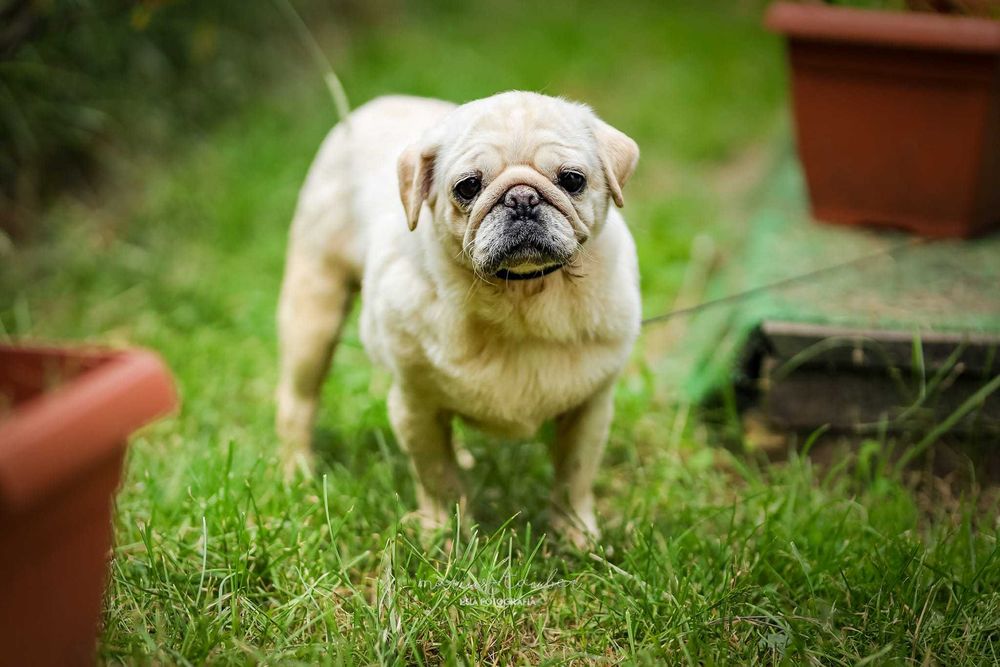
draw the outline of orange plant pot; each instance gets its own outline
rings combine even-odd
[[[871,224],[900,228],[931,237],[967,237],[982,233],[1000,224],[1000,21],[914,12],[887,12],[779,2],[770,7],[764,21],[769,28],[787,36],[798,151],[808,186],[813,216],[821,220],[845,224]]]
[[[0,665],[71,665],[92,663],[112,543],[111,514],[114,494],[119,484],[127,437],[136,429],[173,409],[178,401],[171,378],[160,358],[146,351],[102,351],[0,346]]]

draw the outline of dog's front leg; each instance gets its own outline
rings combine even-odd
[[[420,524],[425,529],[438,529],[446,526],[454,511],[456,504],[465,505],[451,438],[452,430],[451,423],[452,415],[428,404],[427,400],[416,392],[408,392],[396,383],[390,390],[388,401],[389,416],[395,434],[401,448],[408,454],[415,484]]]
[[[613,384],[609,383],[581,405],[559,417],[556,424],[556,437],[551,450],[555,471],[550,510],[552,527],[575,544],[582,548],[600,536],[594,511],[593,485],[607,439],[614,411],[613,400]]]

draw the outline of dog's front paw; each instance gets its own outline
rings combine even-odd
[[[451,523],[446,512],[428,512],[424,510],[417,510],[408,513],[401,518],[404,524],[412,525],[422,532],[431,534],[444,531],[449,529]]]
[[[315,459],[310,449],[297,448],[295,449],[284,449],[281,454],[281,461],[283,476],[286,482],[291,482],[300,477],[304,478],[308,478],[312,477],[315,467]]]
[[[296,399],[285,390],[279,390],[276,430],[280,444],[280,457],[284,480],[293,481],[297,476],[310,477],[314,469],[314,457],[311,450],[312,429],[314,406],[307,402]]]
[[[418,542],[424,550],[429,551],[439,547],[444,553],[451,553],[456,535],[455,529],[456,521],[454,516],[450,516],[446,513],[438,512],[429,513],[422,510],[416,510],[408,513],[402,517],[401,522],[403,526],[407,526],[414,532]]]
[[[443,539],[447,543],[454,537],[460,534],[466,536],[470,534],[472,526],[465,510],[467,500],[463,497],[450,506],[443,503],[425,502],[415,511],[410,512],[402,517],[402,524],[414,527],[419,535],[420,542],[426,547],[436,544]]]
[[[560,539],[582,551],[592,551],[597,545],[600,535],[596,519],[592,511],[579,513],[557,505],[552,505],[549,511],[549,525],[556,532]]]

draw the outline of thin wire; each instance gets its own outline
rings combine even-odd
[[[739,302],[757,295],[786,287],[798,283],[806,282],[816,277],[866,263],[872,260],[894,255],[896,253],[926,242],[925,238],[915,238],[881,251],[829,266],[786,278],[741,292],[711,300],[692,306],[678,309],[642,320],[642,326],[663,322],[676,317],[694,314],[720,305]]]

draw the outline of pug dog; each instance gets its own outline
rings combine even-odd
[[[582,104],[530,92],[506,92],[458,106],[436,100],[397,96],[379,98],[357,109],[327,135],[303,186],[291,228],[279,308],[280,374],[277,392],[277,427],[286,469],[309,468],[311,436],[321,385],[354,295],[361,293],[360,335],[369,357],[392,373],[387,409],[395,437],[411,463],[421,524],[429,529],[444,526],[464,499],[451,431],[456,418],[490,433],[529,439],[546,421],[555,421],[550,525],[579,545],[599,537],[592,488],[613,417],[613,387],[631,351],[640,327],[640,298],[635,244],[617,207],[623,207],[623,188],[637,166],[638,145]]]

